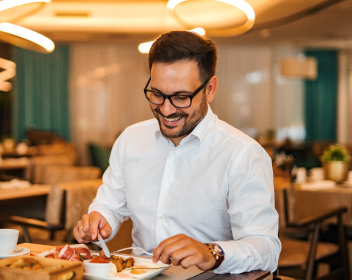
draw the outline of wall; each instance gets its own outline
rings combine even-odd
[[[143,93],[143,89],[149,77],[149,71],[147,65],[147,55],[140,54],[137,49],[138,42],[121,44],[103,43],[99,44],[85,43],[72,44],[71,61],[71,124],[72,138],[78,147],[81,158],[81,164],[88,164],[87,143],[93,142],[111,146],[118,134],[129,125],[153,117]],[[254,137],[265,134],[269,130],[277,130],[279,139],[283,139],[288,135],[297,140],[304,139],[302,88],[302,80],[282,78],[278,73],[278,62],[280,57],[297,55],[302,49],[287,47],[265,47],[247,46],[241,47],[218,43],[218,59],[217,75],[219,79],[219,86],[215,99],[211,105],[212,109],[220,118]]]

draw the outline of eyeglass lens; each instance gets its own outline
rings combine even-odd
[[[179,107],[189,107],[191,104],[191,99],[189,96],[183,95],[175,95],[168,97],[168,98],[174,106]],[[159,105],[163,104],[164,100],[164,96],[154,91],[146,90],[146,94],[148,99],[154,104]]]

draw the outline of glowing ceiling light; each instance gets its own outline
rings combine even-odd
[[[8,92],[9,91],[12,89],[12,83],[5,81],[12,78],[15,76],[16,72],[15,67],[16,69],[16,65],[14,62],[1,58],[0,59],[0,68],[4,69],[4,70],[0,72],[0,91]]]
[[[151,41],[139,44],[138,49],[140,53],[149,53],[149,51],[151,47],[155,40],[154,40],[152,41]],[[204,29],[200,27],[198,27],[188,31],[190,31],[196,33],[201,36],[204,36],[205,34],[206,33]]]
[[[245,15],[247,19],[245,23],[240,26],[236,27],[220,28],[207,28],[207,32],[211,35],[222,36],[232,36],[241,34],[246,32],[252,28],[254,24],[255,18],[255,13],[253,9],[246,1],[242,0],[213,0],[215,1],[222,2],[233,6],[237,8],[242,11]],[[193,25],[199,25],[199,23],[194,23],[186,22],[175,10],[176,6],[183,2],[189,1],[191,0],[169,0],[167,4],[167,9],[170,15],[182,24],[187,27],[191,27]],[[217,20],[218,23],[223,23],[224,19],[220,16],[218,14],[214,14],[214,16]],[[197,5],[201,5],[201,1],[194,1]]]
[[[52,1],[50,0],[4,0],[0,1],[0,22],[13,22],[14,20],[18,20],[43,8],[45,4],[46,4]]]
[[[22,5],[36,3],[47,3],[52,1],[50,0],[4,0],[0,1],[0,11]]]
[[[0,23],[0,39],[13,45],[27,49],[44,53],[49,53],[53,51],[55,47],[54,43],[46,37],[38,33],[22,27],[12,24],[5,22]]]

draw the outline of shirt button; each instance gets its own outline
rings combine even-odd
[[[170,187],[170,184],[166,183],[165,185],[166,187]]]
[[[174,156],[176,155],[176,152],[174,152],[170,153]]]
[[[161,216],[158,218],[162,219],[165,217]]]

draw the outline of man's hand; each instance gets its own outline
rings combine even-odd
[[[163,241],[153,250],[153,262],[160,261],[167,264],[180,265],[184,268],[187,268],[193,265],[197,266],[200,270],[208,270],[212,268],[215,264],[215,259],[210,252],[208,248],[205,244],[199,242],[183,234],[179,234]]]
[[[76,239],[80,243],[88,243],[97,240],[97,236],[98,230],[104,239],[110,237],[112,230],[111,226],[109,225],[107,221],[99,212],[94,211],[89,214],[83,215],[81,220],[77,222],[77,225],[73,228],[73,233]]]

